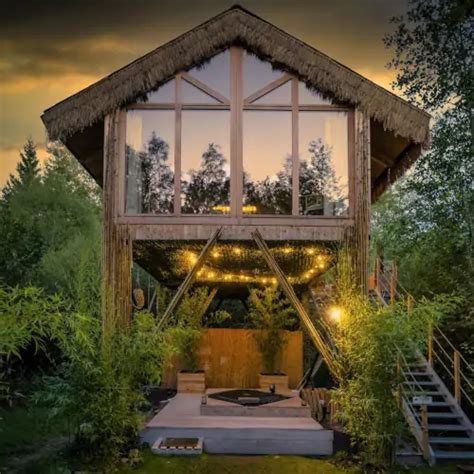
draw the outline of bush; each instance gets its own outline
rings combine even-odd
[[[392,462],[395,439],[406,430],[394,394],[399,381],[396,368],[398,349],[407,357],[411,356],[426,343],[429,325],[437,321],[445,314],[452,312],[458,303],[457,299],[441,297],[431,301],[421,300],[409,313],[402,303],[386,306],[373,304],[355,288],[352,274],[345,254],[341,251],[336,268],[336,295],[332,305],[336,304],[340,309],[342,316],[337,322],[328,322],[328,327],[337,348],[336,365],[336,378],[339,386],[334,390],[334,398],[341,408],[340,418],[360,450],[364,463],[381,467],[388,465]]]
[[[229,318],[231,316],[225,311],[219,311],[205,315],[209,305],[210,292],[207,287],[202,287],[185,294],[175,312],[172,322],[175,325],[169,331],[173,343],[180,355],[182,364],[186,371],[196,371],[200,369],[199,354],[199,345],[202,334],[205,327],[213,323],[220,323]]]
[[[147,384],[159,384],[162,364],[173,349],[164,333],[157,330],[156,321],[152,314],[145,312],[137,313],[134,317],[129,331],[117,331],[104,338],[99,319],[90,315],[73,312],[64,304],[59,296],[44,296],[41,290],[34,288],[6,288],[0,290],[0,309],[3,313],[0,323],[0,352],[2,365],[8,367],[13,358],[21,358],[22,349],[32,344],[39,350],[46,350],[48,342],[54,342],[60,350],[61,356],[56,373],[42,377],[42,387],[32,397],[34,401],[51,407],[49,416],[67,420],[75,435],[74,449],[84,461],[98,463],[103,461],[109,463],[114,462],[138,444],[138,431],[141,418],[141,409],[145,400],[142,387]]]
[[[255,334],[255,340],[262,358],[263,367],[266,373],[276,373],[278,370],[278,366],[281,353],[287,342],[284,330],[292,327],[296,321],[296,314],[294,309],[290,305],[287,299],[283,297],[274,287],[268,287],[263,290],[255,289],[251,289],[249,298],[250,310],[248,315],[250,326],[257,330]]]

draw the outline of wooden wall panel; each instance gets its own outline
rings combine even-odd
[[[258,375],[262,370],[261,358],[253,336],[253,329],[225,329],[211,328],[204,332],[201,342],[200,356],[203,368],[206,372],[206,384],[208,388],[258,388]],[[287,331],[288,343],[282,352],[281,363],[281,368],[289,377],[289,384],[291,388],[295,388],[303,376],[303,339],[301,331]],[[169,387],[176,387],[176,376],[181,367],[177,357],[171,366],[165,369],[163,376],[162,385]]]

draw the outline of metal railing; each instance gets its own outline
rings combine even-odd
[[[474,385],[472,381],[474,374],[474,368],[437,325],[428,328],[427,345],[427,359],[430,365],[441,371],[442,378],[448,381],[449,389],[458,403],[465,402],[474,408]],[[372,289],[377,295],[383,304],[393,304],[398,301],[404,301],[409,312],[415,304],[415,299],[398,280],[398,269],[395,261],[383,265],[379,257],[376,257]]]

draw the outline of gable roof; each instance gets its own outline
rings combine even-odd
[[[233,45],[241,46],[282,69],[294,74],[311,87],[340,102],[346,102],[359,107],[368,113],[372,119],[381,123],[384,129],[418,144],[427,145],[430,115],[412,105],[324,54],[273,25],[238,6],[229,9],[136,60],[99,81],[48,109],[43,113],[42,118],[51,139],[64,139],[99,122],[109,113],[143,96],[148,92],[158,87],[177,73],[203,63],[216,54]]]

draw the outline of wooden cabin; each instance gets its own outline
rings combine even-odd
[[[328,268],[330,244],[351,236],[361,289],[367,288],[370,205],[415,161],[428,141],[429,115],[293,36],[240,7],[233,7],[161,46],[83,90],[44,111],[42,119],[52,140],[61,140],[103,188],[103,257],[104,315],[126,325],[131,315],[131,269],[133,258],[165,285],[178,288],[184,280],[226,288],[252,284],[264,284],[284,278],[290,290],[308,285]],[[257,234],[279,268],[273,268],[254,242]],[[206,256],[198,256],[207,240]]]

